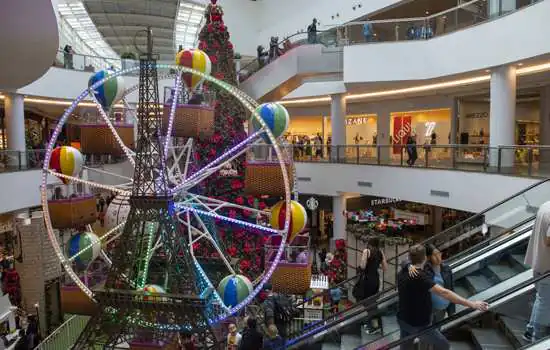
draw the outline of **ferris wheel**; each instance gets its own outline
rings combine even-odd
[[[122,115],[135,115],[135,110],[126,102],[128,96],[140,88],[138,84],[125,88],[122,77],[139,72],[140,66],[120,71],[104,71],[95,75],[90,84],[74,101],[61,117],[49,141],[44,164],[41,188],[41,198],[48,235],[57,256],[68,276],[92,302],[96,302],[96,291],[82,275],[94,260],[100,259],[108,265],[110,274],[118,274],[117,279],[126,281],[138,293],[162,298],[162,294],[181,293],[170,281],[177,276],[166,273],[160,279],[153,270],[153,261],[173,253],[165,248],[174,242],[185,242],[185,247],[192,261],[190,273],[198,277],[199,293],[209,293],[208,301],[215,306],[208,316],[208,324],[220,322],[241,310],[256,296],[271,277],[284,253],[289,236],[297,234],[306,224],[305,210],[292,197],[294,182],[291,160],[279,140],[288,125],[288,112],[279,104],[260,105],[239,89],[210,75],[207,71],[181,65],[156,64],[159,81],[170,79],[174,82],[165,93],[163,117],[160,135],[148,135],[159,140],[161,148],[153,151],[140,152],[140,144],[149,140],[139,138],[134,141],[134,126],[113,117],[113,105],[121,105]],[[165,181],[173,198],[168,214],[179,227],[171,232],[160,232],[156,222],[146,222],[144,230],[148,230],[144,253],[128,252],[127,258],[140,260],[142,271],[133,275],[131,270],[115,268],[120,259],[112,256],[110,247],[125,239],[124,230],[133,192],[136,186],[133,170],[138,163],[149,157],[161,159],[167,178],[155,173],[141,175],[154,180],[149,195],[155,196],[155,182]],[[232,161],[255,152],[257,146],[269,148],[267,159],[277,168],[281,200],[277,205],[277,217],[273,217],[271,210],[215,198],[196,190],[204,181],[225,171],[230,171]],[[196,153],[197,139],[209,133],[208,129],[213,119],[214,108],[203,102],[208,92],[201,92],[203,103],[191,105],[188,101],[198,92],[203,81],[207,82],[212,89],[231,96],[250,113],[253,126],[245,139],[239,140],[213,159],[197,159]],[[240,274],[234,260],[224,247],[223,238],[216,232],[219,225],[236,228],[249,234],[280,238],[261,274],[250,280]],[[81,152],[66,146],[55,147],[62,129],[79,104],[86,99],[91,99],[96,105],[99,120],[81,126]],[[96,204],[93,190],[110,192],[117,195],[111,205],[118,204],[115,221],[101,235],[92,228],[96,218],[93,214]],[[195,253],[195,247],[202,242],[213,248],[213,253],[224,268],[226,277],[221,281],[210,274],[209,269]],[[81,153],[116,155],[122,161],[109,167],[108,171],[89,167]],[[178,331],[190,329],[190,324],[158,323],[145,322],[141,325]],[[67,186],[72,186],[74,192],[59,196],[52,189],[51,181],[58,178]],[[249,219],[227,214],[236,211],[246,212]],[[70,230],[73,235],[60,239],[59,230]],[[116,165],[125,163],[132,171],[120,170]],[[108,177],[120,179],[117,183],[102,180]],[[91,180],[90,172],[104,174]],[[138,129],[147,120],[135,120]],[[227,291],[227,284],[233,285],[234,291]],[[191,76],[191,85],[185,80]],[[77,229],[86,226],[84,232]]]

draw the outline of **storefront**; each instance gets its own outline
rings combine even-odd
[[[417,144],[448,144],[449,140],[451,119],[451,109],[437,109],[433,110],[428,110],[404,112],[399,112],[391,113],[390,129],[392,133],[391,138],[393,144],[406,144],[407,140],[410,135],[414,136]],[[395,150],[398,154],[401,150],[397,148]]]
[[[459,144],[489,144],[490,131],[490,106],[489,102],[463,102],[460,106],[459,131]],[[539,134],[540,110],[538,101],[522,102],[516,104],[516,111],[515,140],[515,144],[522,145],[535,145],[539,144]]]

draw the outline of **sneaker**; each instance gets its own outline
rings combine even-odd
[[[531,343],[533,339],[532,338],[532,333],[528,331],[526,331],[522,336],[523,340],[527,341],[527,342]]]

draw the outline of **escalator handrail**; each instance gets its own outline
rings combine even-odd
[[[321,331],[332,326],[334,324],[339,323],[360,313],[367,311],[363,308],[356,312],[349,314],[354,309],[376,301],[384,294],[392,292],[391,294],[387,295],[377,302],[379,304],[387,302],[393,298],[395,298],[397,294],[395,286],[392,286],[366,299],[355,303],[351,308],[334,313],[323,319],[313,323],[309,324],[307,329],[301,329],[295,337],[296,340],[304,337],[304,333],[328,319],[336,318],[347,312],[346,318],[342,320],[341,319],[325,324],[325,327],[314,328]],[[495,249],[495,246],[489,245],[481,249],[477,246],[487,244],[487,241],[483,241],[464,251],[459,253],[450,259],[449,265],[453,268],[453,260],[457,260],[467,254],[465,253],[471,253],[473,259],[478,256],[486,253],[488,250]],[[521,222],[509,229],[490,239],[494,241],[512,232],[521,226],[533,220],[534,216]],[[499,245],[505,243],[528,230],[532,228],[528,227],[512,235],[499,243]],[[359,276],[355,276],[340,283],[339,285],[351,282]],[[319,293],[318,297],[324,295],[324,293]],[[294,334],[289,335],[294,337]]]
[[[417,333],[395,341],[389,344],[384,346],[384,348],[391,349],[398,346],[407,341],[409,341],[423,335],[428,332],[441,327],[460,318],[471,315],[479,310],[471,309],[465,309],[442,320],[424,329]],[[520,290],[546,278],[550,278],[550,272],[548,272],[543,275],[536,277],[534,277],[515,286],[507,290],[501,292],[485,300],[489,303],[489,310],[480,313],[482,314],[491,310],[491,303],[494,303],[503,298],[505,298]],[[355,349],[362,349],[370,344],[379,341],[378,340],[364,344]],[[465,321],[469,320],[471,317],[464,320]],[[395,331],[389,334],[391,334],[398,331]]]
[[[423,241],[419,244],[425,245],[437,240],[461,227],[473,222],[478,219],[483,217],[486,213],[494,209],[511,200],[520,196],[526,192],[538,186],[550,181],[550,179],[545,179],[531,185],[512,195],[502,200],[478,213],[439,233]],[[391,259],[396,260],[408,253],[408,251],[400,254]]]

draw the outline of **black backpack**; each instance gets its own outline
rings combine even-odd
[[[273,298],[274,314],[274,319],[276,324],[287,323],[291,321],[294,315],[294,311],[292,305],[284,298],[278,297]]]

